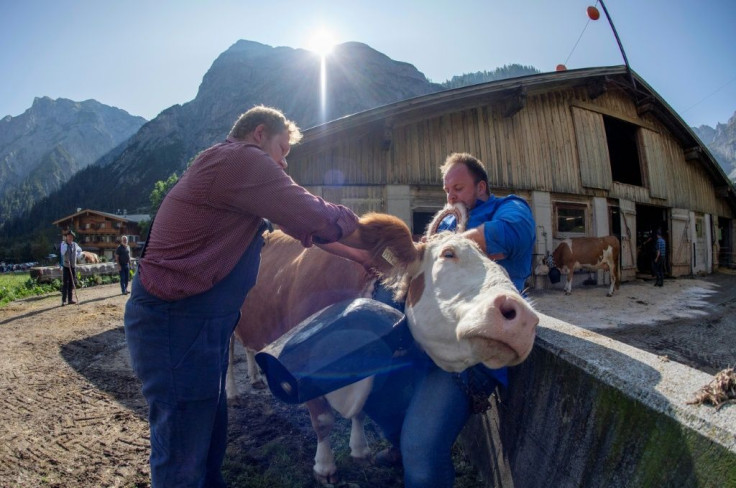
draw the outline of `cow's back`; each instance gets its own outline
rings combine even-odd
[[[372,279],[359,264],[333,255],[316,247],[304,248],[300,242],[279,231],[265,235],[265,244],[262,251],[258,277],[255,285],[248,294],[241,309],[241,317],[235,333],[245,346],[258,351],[285,333],[309,316],[327,306],[344,299],[365,296]]]

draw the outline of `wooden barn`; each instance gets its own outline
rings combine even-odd
[[[421,234],[430,216],[445,203],[439,166],[451,152],[471,152],[486,164],[493,194],[517,193],[530,203],[537,223],[537,247],[533,270],[564,237],[618,235],[621,241],[622,280],[651,272],[647,238],[657,229],[662,229],[668,248],[668,273],[677,276],[712,272],[717,266],[734,264],[734,217],[736,213],[736,190],[707,149],[684,122],[646,82],[623,66],[553,72],[492,82],[422,96],[338,119],[305,131],[303,140],[289,155],[289,174],[298,182],[329,201],[347,205],[359,214],[369,211],[389,212],[404,219],[415,234]],[[546,276],[535,275],[532,286],[548,287]]]

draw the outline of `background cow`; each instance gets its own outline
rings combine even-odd
[[[570,295],[574,270],[583,268],[596,269],[602,269],[610,272],[611,278],[611,284],[607,296],[612,296],[615,289],[619,289],[620,277],[619,257],[620,251],[619,239],[614,236],[606,236],[604,237],[579,237],[566,239],[560,243],[554,251],[552,256],[555,266],[562,270],[567,269],[567,280],[564,289],[566,295]]]
[[[100,262],[99,256],[95,253],[87,251],[83,251],[82,254],[85,263],[90,264],[96,264]]]
[[[267,235],[257,282],[246,298],[235,335],[248,349],[259,350],[309,316],[327,306],[345,299],[372,296],[376,275],[399,297],[406,297],[406,313],[413,336],[435,362],[446,371],[461,371],[480,362],[494,368],[521,363],[532,349],[538,317],[517,291],[502,268],[487,258],[473,242],[456,234],[444,233],[432,237],[425,243],[413,244],[408,227],[398,218],[381,214],[370,214],[362,218],[354,244],[368,250],[373,258],[370,264],[374,272],[369,272],[362,266],[314,247],[306,249],[297,241],[278,231]],[[336,481],[336,467],[328,436],[334,420],[332,408],[352,421],[350,444],[352,457],[358,460],[368,460],[370,452],[363,429],[362,407],[372,387],[371,377],[306,403],[318,438],[314,469],[317,479],[332,482]],[[232,395],[234,382],[229,381],[228,393]]]

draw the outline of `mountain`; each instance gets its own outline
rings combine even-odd
[[[125,208],[131,213],[147,213],[150,203],[148,199],[156,181],[165,180],[174,172],[181,174],[191,159],[200,151],[225,138],[240,113],[258,104],[277,107],[304,129],[350,114],[445,89],[443,85],[432,83],[411,64],[393,60],[363,43],[349,42],[335,47],[326,64],[326,107],[321,104],[320,57],[309,51],[284,47],[273,47],[241,39],[217,58],[204,76],[194,100],[170,107],[139,129],[133,136],[93,164],[75,174],[62,188],[46,197],[20,218],[7,222],[0,232],[5,245],[44,228],[51,232],[49,223],[82,207],[110,211]],[[473,74],[463,81],[465,85],[485,81],[484,76],[500,76],[497,71]],[[522,68],[518,75],[536,73],[534,68]],[[517,64],[502,69],[517,70]]]
[[[132,135],[145,123],[145,119],[131,115],[120,109],[104,105],[94,100],[76,102],[62,98],[54,100],[47,97],[35,99],[31,107],[18,117],[6,116],[0,120],[0,226],[9,219],[18,216],[31,208],[33,204],[61,187],[71,176],[95,162]]]
[[[724,171],[733,182],[736,183],[736,111],[726,124],[719,123],[715,128],[705,125],[692,129],[701,140],[705,144],[721,166]]]

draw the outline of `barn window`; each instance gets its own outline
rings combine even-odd
[[[423,235],[426,231],[427,227],[431,222],[436,212],[437,211],[425,211],[415,210],[412,214],[412,232],[415,237],[419,237]]]
[[[567,236],[586,236],[586,214],[587,208],[585,205],[573,204],[567,204],[557,203],[555,207],[556,222],[557,226],[556,230],[558,235]]]
[[[612,176],[613,181],[642,187],[642,174],[637,140],[638,126],[610,116],[603,115]]]

